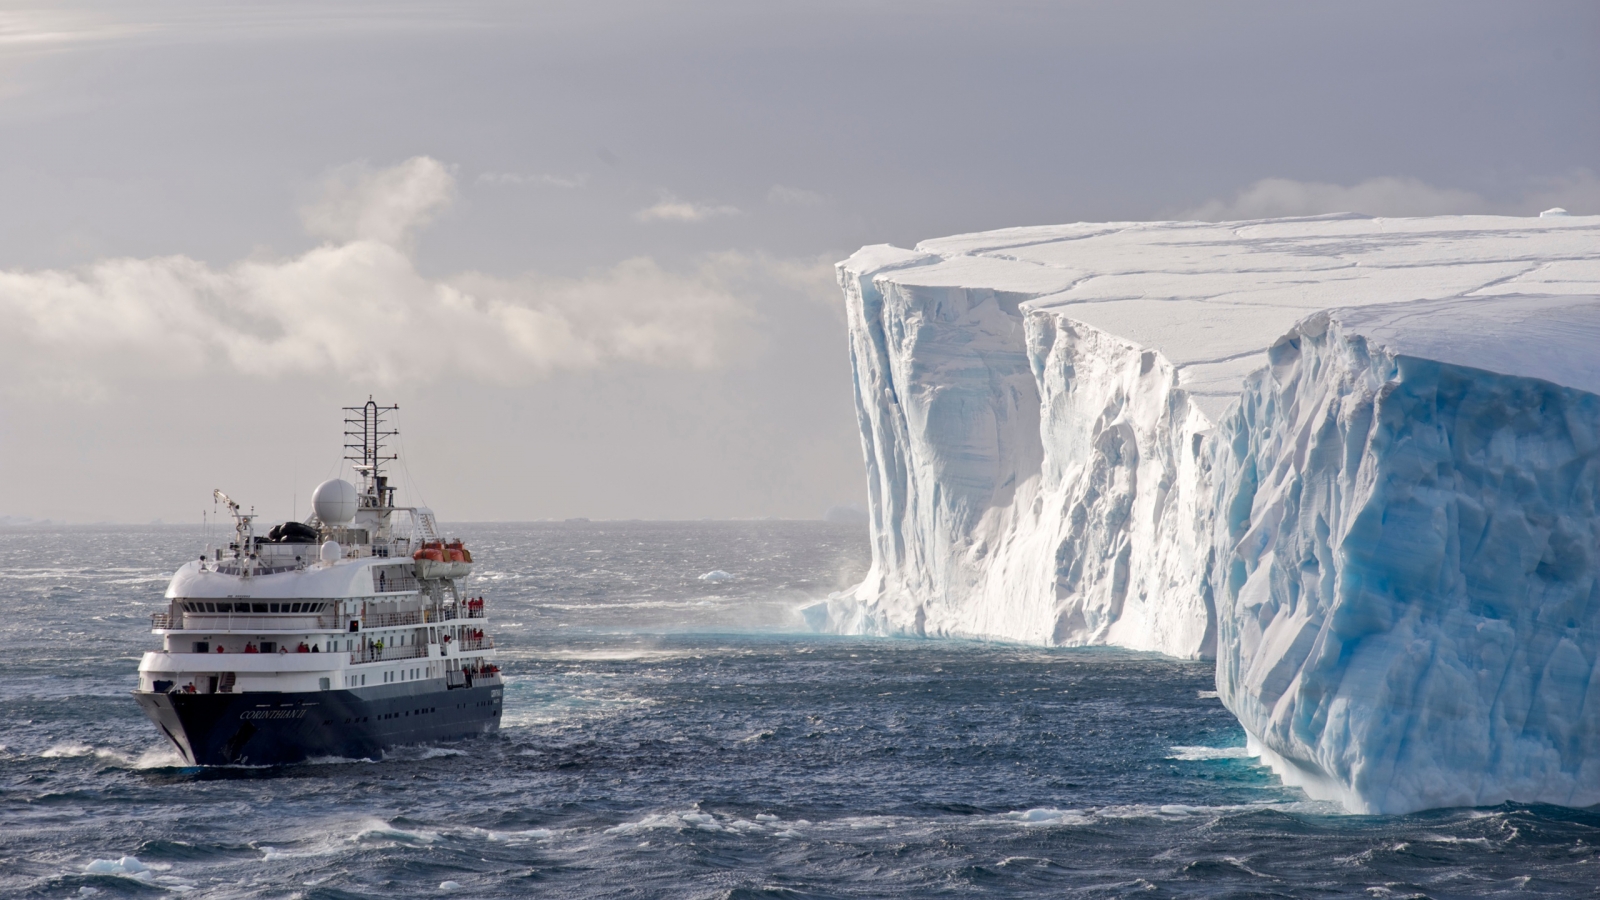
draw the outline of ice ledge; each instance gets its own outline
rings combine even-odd
[[[1396,354],[1506,375],[1534,378],[1600,395],[1600,300],[1594,295],[1497,294],[1330,311],[1325,316],[1341,323],[1345,330]],[[1315,327],[1313,320],[1296,326],[1299,333]]]

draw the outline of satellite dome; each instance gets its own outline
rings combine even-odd
[[[316,515],[324,525],[336,526],[348,524],[354,517],[358,507],[358,497],[356,488],[348,482],[341,479],[334,479],[321,483],[315,490],[313,496],[313,506]]]

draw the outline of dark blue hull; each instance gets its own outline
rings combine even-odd
[[[478,678],[471,687],[447,688],[442,679],[355,689],[288,693],[255,692],[202,694],[134,692],[135,701],[176,747],[187,762],[200,765],[279,765],[320,757],[377,758],[389,747],[497,733],[503,704],[503,686],[498,676]]]

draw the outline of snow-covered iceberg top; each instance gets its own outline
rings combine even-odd
[[[1350,536],[1332,523],[1383,519],[1404,491],[1345,492],[1309,518],[1283,519],[1284,501],[1320,478],[1360,485],[1404,478],[1415,451],[1369,423],[1426,415],[1403,387],[1432,379],[1494,387],[1451,416],[1439,440],[1462,447],[1480,438],[1509,460],[1495,478],[1523,473],[1543,485],[1489,505],[1505,514],[1583,521],[1594,448],[1583,438],[1589,399],[1600,391],[1600,217],[1377,219],[1337,216],[1260,222],[1088,224],[1016,229],[926,241],[913,250],[869,246],[838,266],[850,322],[856,396],[868,467],[874,564],[864,583],[807,615],[839,630],[971,635],[1058,644],[1104,643],[1219,661],[1219,689],[1265,755],[1357,808],[1385,809],[1515,798],[1573,802],[1597,777],[1572,774],[1596,717],[1507,718],[1552,733],[1545,762],[1502,773],[1455,794],[1411,783],[1429,765],[1435,781],[1468,776],[1487,756],[1452,758],[1401,727],[1437,709],[1405,707],[1393,694],[1366,706],[1341,691],[1371,674],[1363,668],[1301,670],[1315,654],[1331,652],[1355,585],[1403,609],[1417,600],[1384,588],[1405,553],[1398,537],[1355,577]],[[1426,677],[1450,628],[1488,628],[1454,619],[1409,633],[1399,678]],[[1299,545],[1332,581],[1312,612],[1301,573],[1239,540]],[[1589,548],[1579,555],[1554,550],[1571,592],[1593,587],[1599,549],[1593,542],[1591,535],[1550,532]],[[1600,645],[1572,637],[1558,667],[1574,692],[1587,690],[1576,660],[1595,664]],[[1389,718],[1388,732],[1329,734],[1331,702],[1346,716]],[[1344,454],[1306,455],[1322,433],[1299,433],[1311,422],[1349,432]],[[1463,484],[1487,471],[1464,464],[1429,490],[1488,491]],[[1508,726],[1480,734],[1483,754],[1507,754]],[[1494,702],[1486,691],[1462,714],[1482,721]],[[1549,664],[1548,646],[1520,659],[1523,667]],[[1367,665],[1398,665],[1388,650],[1373,650]],[[1578,626],[1600,631],[1599,601]],[[1467,507],[1437,494],[1439,516]],[[1284,346],[1317,345],[1290,364]],[[1339,654],[1383,644],[1364,636]],[[1408,527],[1439,530],[1449,524],[1424,518]]]

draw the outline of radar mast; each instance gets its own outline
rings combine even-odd
[[[363,483],[359,498],[359,507],[384,509],[393,508],[395,488],[388,484],[388,478],[382,471],[383,463],[399,459],[397,454],[384,454],[386,439],[399,435],[398,430],[385,430],[384,415],[397,411],[399,405],[379,406],[370,398],[363,406],[343,408],[345,415],[346,460],[351,461],[353,469],[362,476]]]

